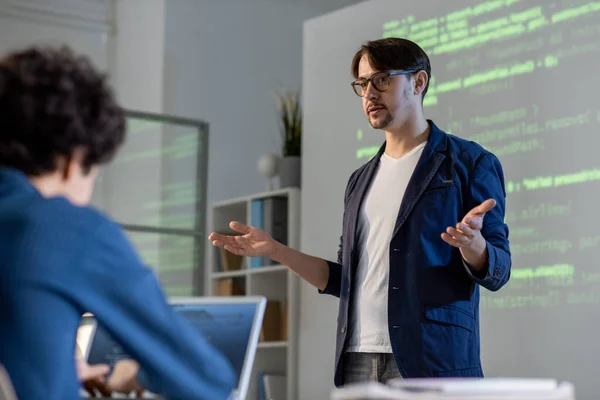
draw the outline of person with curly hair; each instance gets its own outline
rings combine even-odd
[[[68,48],[34,47],[9,54],[0,60],[0,357],[20,399],[72,399],[80,397],[80,380],[94,380],[101,393],[138,391],[144,388],[169,398],[215,400],[229,398],[236,378],[228,360],[213,348],[203,337],[169,306],[154,273],[143,264],[118,225],[100,212],[88,206],[99,167],[111,160],[125,139],[125,116],[103,74],[99,73],[86,58],[75,54]],[[125,360],[115,366],[111,375],[106,378],[107,366],[82,366],[80,358],[74,357],[78,325],[83,312],[91,312],[135,360]]]

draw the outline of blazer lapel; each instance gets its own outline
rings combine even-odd
[[[402,226],[427,186],[436,173],[445,158],[443,151],[446,151],[446,140],[445,133],[440,130],[432,121],[428,121],[431,128],[429,139],[417,164],[404,194],[393,232],[392,238],[396,236]]]
[[[378,152],[369,162],[367,166],[362,173],[357,179],[356,187],[350,196],[349,201],[347,206],[348,220],[347,232],[348,236],[344,239],[344,243],[349,243],[350,247],[350,259],[354,260],[354,250],[356,246],[357,235],[356,234],[360,212],[362,205],[379,165],[381,155],[382,155],[385,149],[385,142],[380,148]]]

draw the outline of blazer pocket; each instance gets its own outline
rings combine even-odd
[[[425,318],[431,321],[456,326],[471,332],[475,329],[475,319],[464,311],[458,309],[445,306],[425,305]]]
[[[455,187],[454,180],[436,180],[438,181],[431,182],[429,186],[424,190],[423,194],[427,194],[428,193],[433,192],[450,189],[454,187]]]

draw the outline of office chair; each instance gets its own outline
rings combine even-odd
[[[0,363],[0,400],[18,400],[11,381],[9,376],[7,372],[4,367]]]

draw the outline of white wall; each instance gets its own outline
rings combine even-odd
[[[116,0],[113,4],[113,39],[110,43],[110,79],[116,91],[118,101],[127,109],[138,111],[159,113],[163,111],[164,34],[164,19],[165,5],[164,0]],[[131,163],[125,166],[117,164],[107,165],[103,170],[97,183],[94,203],[103,209],[109,211],[115,219],[129,223],[141,223],[132,218],[144,200],[161,198],[161,183],[162,158],[156,157],[149,162],[139,163]],[[117,156],[122,156],[146,149],[162,148],[162,138],[161,129],[155,127],[142,138],[130,136]],[[131,191],[132,183],[143,181],[143,190]]]
[[[155,112],[159,113],[163,111],[163,84],[165,37],[165,0],[117,0],[115,12],[115,31],[117,39],[114,43],[112,66],[112,78],[118,94],[119,100],[124,107],[138,111]]]
[[[166,11],[165,72],[165,109],[167,113],[204,120],[209,123],[210,138],[209,151],[208,203],[266,190],[266,183],[255,168],[259,156],[266,151],[280,153],[280,139],[276,116],[275,91],[282,88],[300,89],[302,60],[302,22],[313,14],[295,5],[273,3],[262,0],[179,0],[168,3]]]
[[[321,15],[338,10],[343,8],[360,2],[365,0],[265,0],[277,4],[287,3],[293,5],[297,7],[301,7],[307,10],[312,10],[313,16]]]
[[[115,0],[115,10],[111,0],[0,0],[0,53],[22,48],[34,44],[67,44],[76,51],[88,55],[99,69],[110,72],[112,81],[119,99],[125,107],[145,111],[162,112],[163,96],[164,33],[164,0]]]
[[[49,3],[42,0],[0,0],[0,54],[20,49],[33,44],[48,44],[52,45],[66,43],[77,51],[88,55],[97,66],[102,69],[107,69],[109,64],[110,19],[108,1],[77,0],[67,0]]]
[[[277,106],[275,92],[281,89],[300,89],[302,65],[302,22],[318,12],[290,2],[274,2],[263,0],[179,0],[167,3],[166,13],[165,66],[165,113],[203,120],[209,123],[209,157],[206,225],[208,233],[212,230],[210,204],[216,201],[265,191],[266,183],[257,170],[257,159],[265,152],[281,154],[276,112]]]

